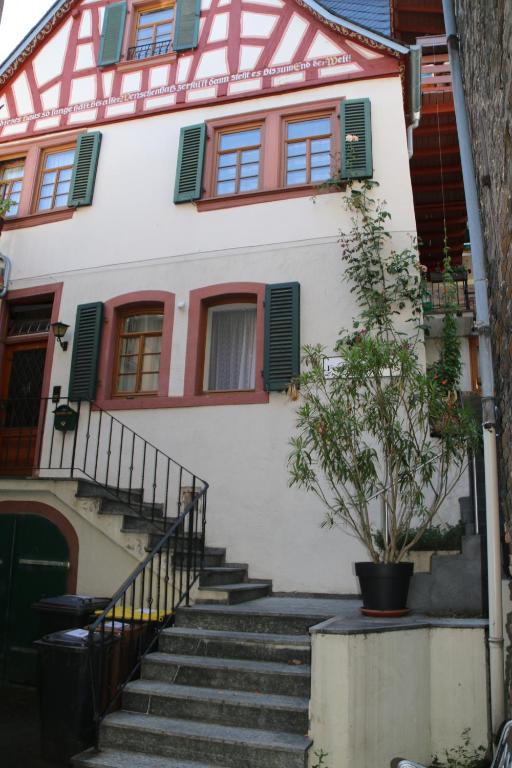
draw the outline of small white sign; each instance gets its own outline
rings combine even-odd
[[[341,357],[330,357],[324,359],[324,374],[326,379],[333,379],[335,369],[339,367],[344,363]]]
[[[343,359],[340,357],[330,357],[324,359],[324,375],[326,379],[332,379],[334,376],[334,371],[343,365]],[[381,374],[382,378],[392,378],[400,375],[400,369],[396,368],[392,369],[388,368],[383,368]]]

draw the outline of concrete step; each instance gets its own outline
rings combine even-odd
[[[189,540],[188,533],[183,531],[183,529],[179,529],[177,532],[177,536],[176,551],[178,555],[183,552],[187,552],[189,548]],[[148,534],[148,546],[149,552],[160,541],[163,531],[162,529]],[[196,533],[192,538],[197,552],[197,556],[199,556],[201,542],[202,538],[200,533]],[[223,559],[219,562],[212,563],[221,565],[225,562]],[[174,551],[174,536],[173,538],[172,548]],[[155,520],[155,526],[158,527],[158,522]],[[225,550],[222,550],[224,557],[225,559]],[[159,526],[163,529],[161,522]]]
[[[139,516],[135,512],[131,515],[123,515],[122,531],[127,532],[154,532],[156,529],[163,534],[164,530],[168,530],[177,520],[177,518],[166,518],[165,521],[160,517],[156,516],[152,519],[143,515]]]
[[[159,640],[159,651],[181,655],[197,655],[207,657],[230,658],[287,663],[296,663],[309,664],[311,656],[310,636],[270,634],[243,632],[233,632],[174,627],[163,632]]]
[[[137,488],[127,489],[129,488],[118,488],[115,486],[104,486],[92,481],[84,480],[78,480],[78,484],[76,496],[86,498],[99,498],[107,500],[120,500],[128,502],[128,499],[137,501],[138,502],[142,499],[143,489]]]
[[[205,568],[210,567],[215,567],[224,565],[225,563],[226,550],[223,548],[205,547],[205,555],[203,564]],[[186,555],[177,551],[176,558],[177,567],[184,565],[186,568]]]
[[[327,612],[325,616],[282,612],[268,612],[263,608],[259,612],[253,602],[250,610],[243,607],[215,605],[196,605],[178,610],[176,616],[176,626],[183,627],[230,631],[265,633],[276,634],[308,634],[308,628],[335,614]]]
[[[207,604],[214,603],[226,605],[233,605],[246,602],[267,596],[272,592],[272,584],[268,582],[259,582],[253,583],[247,582],[245,583],[229,584],[199,587],[196,603]]]
[[[247,660],[223,659],[172,654],[158,652],[150,654],[143,661],[141,678],[145,680],[156,680],[183,685],[246,691],[301,697],[310,697],[310,665],[292,665],[273,662],[262,662]]]
[[[268,695],[257,693],[186,686],[150,680],[138,680],[128,684],[123,693],[123,709],[170,718],[176,718],[243,727],[250,722],[252,728],[303,734],[308,731],[308,699],[288,696]]]
[[[200,576],[200,586],[214,586],[224,584],[229,584],[241,582],[245,582],[247,579],[248,566],[239,567],[235,567],[228,565],[217,567],[209,567],[204,569]]]
[[[137,752],[130,752],[106,749],[98,752],[92,749],[84,752],[72,759],[72,765],[78,768],[212,768],[212,764],[192,762],[186,760],[169,758],[158,756],[147,755]]]
[[[120,711],[111,715],[104,720],[100,738],[101,748],[131,750],[147,754],[190,760],[206,760],[216,766],[225,766],[232,768],[306,768],[307,752],[311,741],[304,736],[273,731],[265,731],[184,720],[180,720]]]
[[[100,514],[116,515],[130,518],[136,520],[143,518],[150,520],[162,520],[164,512],[164,505],[160,503],[153,504],[146,502],[142,503],[137,497],[131,498],[129,502],[117,499],[102,499]],[[169,509],[169,514],[173,511]]]

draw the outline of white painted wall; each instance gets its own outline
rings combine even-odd
[[[338,234],[351,225],[340,193],[299,198],[199,213],[193,204],[174,206],[172,198],[180,127],[204,120],[272,107],[308,103],[330,98],[367,96],[371,98],[375,176],[380,184],[379,193],[392,215],[393,247],[407,246],[415,228],[400,81],[394,77],[361,82],[352,82],[232,104],[223,104],[105,126],[93,206],[78,210],[71,220],[3,233],[2,250],[13,258],[13,289],[53,282],[64,282],[60,317],[72,325],[68,337],[71,343],[77,304],[108,299],[133,290],[167,290],[176,293],[176,305],[183,300],[188,306],[175,310],[169,393],[178,396],[183,392],[189,291],[209,284],[238,281],[270,283],[297,280],[301,285],[301,344],[320,342],[331,350],[341,327],[349,324],[357,309],[347,286],[343,284]],[[116,416],[209,482],[207,543],[228,548],[228,559],[250,563],[250,576],[272,578],[277,591],[356,593],[353,561],[366,558],[362,548],[342,531],[320,529],[324,511],[312,496],[288,487],[287,458],[295,420],[295,406],[283,394],[271,394],[268,405],[216,406],[116,412]],[[51,385],[60,385],[66,393],[71,355],[56,348]]]
[[[366,97],[371,98],[375,176],[381,184],[380,192],[393,214],[393,229],[398,232],[415,233],[415,223],[405,136],[401,86],[398,78],[383,78],[364,82],[352,82],[229,104],[222,104],[102,126],[103,139],[93,205],[77,211],[72,220],[4,233],[2,244],[14,260],[13,287],[19,287],[21,280],[43,279],[72,270],[161,259],[187,259],[206,252],[225,254],[233,249],[310,240],[320,237],[336,237],[341,227],[347,226],[349,219],[340,206],[340,195],[322,195],[314,207],[308,197],[200,213],[193,204],[176,205],[172,203],[180,127],[207,120],[282,106],[298,105],[327,99]]]
[[[372,768],[388,766],[392,758],[401,756],[429,765],[434,753],[444,757],[444,750],[462,745],[462,730],[469,728],[473,746],[486,745],[488,717],[485,636],[484,628],[456,628],[448,626],[382,631],[366,634],[362,628],[357,634],[312,634],[312,688],[310,708],[310,731],[315,743],[310,754],[310,765],[315,764],[314,751],[322,750],[328,753],[325,764],[334,768]]]

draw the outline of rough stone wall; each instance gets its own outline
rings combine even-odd
[[[469,111],[488,263],[492,330],[499,415],[501,492],[502,508],[508,519],[512,521],[512,4],[511,0],[455,0],[465,93]]]

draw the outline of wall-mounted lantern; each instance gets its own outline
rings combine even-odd
[[[58,321],[51,324],[50,326],[54,335],[62,350],[66,351],[68,346],[68,342],[62,340],[66,333],[69,327],[69,325],[60,321]]]

